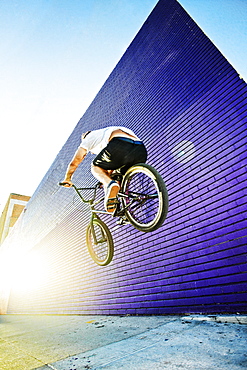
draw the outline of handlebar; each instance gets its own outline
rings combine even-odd
[[[77,188],[76,185],[72,184],[71,186],[67,186],[69,189],[69,187],[73,187],[77,190],[92,190],[103,187],[103,184],[100,182],[99,182],[93,187],[89,187]],[[59,182],[59,186],[64,186],[68,183],[64,182]]]
[[[65,186],[66,184],[69,184],[65,182],[59,182],[59,184],[60,186]],[[71,186],[67,186],[67,187],[71,187]],[[73,185],[72,185],[73,186]]]
[[[68,188],[69,188],[73,187],[83,202],[87,203],[91,203],[95,199],[96,195],[96,190],[104,186],[103,185],[101,182],[99,182],[93,187],[89,187],[77,188],[76,185],[72,184],[71,186],[64,186]],[[92,199],[87,200],[81,196],[83,195],[79,192],[83,190],[94,190],[94,194]],[[68,183],[65,182],[59,182],[60,187],[61,186],[63,186]]]

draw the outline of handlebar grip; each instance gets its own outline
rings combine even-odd
[[[59,182],[59,185],[62,186],[68,185],[68,183],[64,182]],[[71,186],[66,186],[69,187]]]

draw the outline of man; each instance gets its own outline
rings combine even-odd
[[[108,212],[114,212],[114,203],[110,199],[116,198],[120,187],[116,181],[112,180],[110,176],[113,170],[121,168],[123,171],[137,163],[142,163],[146,162],[147,156],[147,151],[142,141],[137,137],[133,131],[127,128],[119,126],[111,126],[101,129],[87,132],[82,135],[81,143],[76,152],[66,171],[65,178],[62,182],[63,186],[67,187],[71,187],[73,184],[71,180],[72,176],[89,151],[90,152],[97,155],[96,156],[92,163],[91,171],[95,178],[99,180],[104,185],[105,193],[105,207]]]

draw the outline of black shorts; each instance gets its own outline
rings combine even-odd
[[[93,162],[94,165],[106,170],[113,170],[117,169],[122,168],[126,170],[133,165],[139,163],[145,163],[147,158],[147,153],[146,149],[144,145],[141,141],[136,141],[123,137],[114,137],[108,144],[96,157]],[[120,171],[124,173],[126,171]]]

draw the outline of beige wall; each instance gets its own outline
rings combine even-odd
[[[4,240],[7,236],[10,230],[14,225],[20,215],[25,207],[30,198],[30,196],[21,195],[17,194],[11,193],[6,204],[1,216],[0,221],[0,244],[2,244]]]

